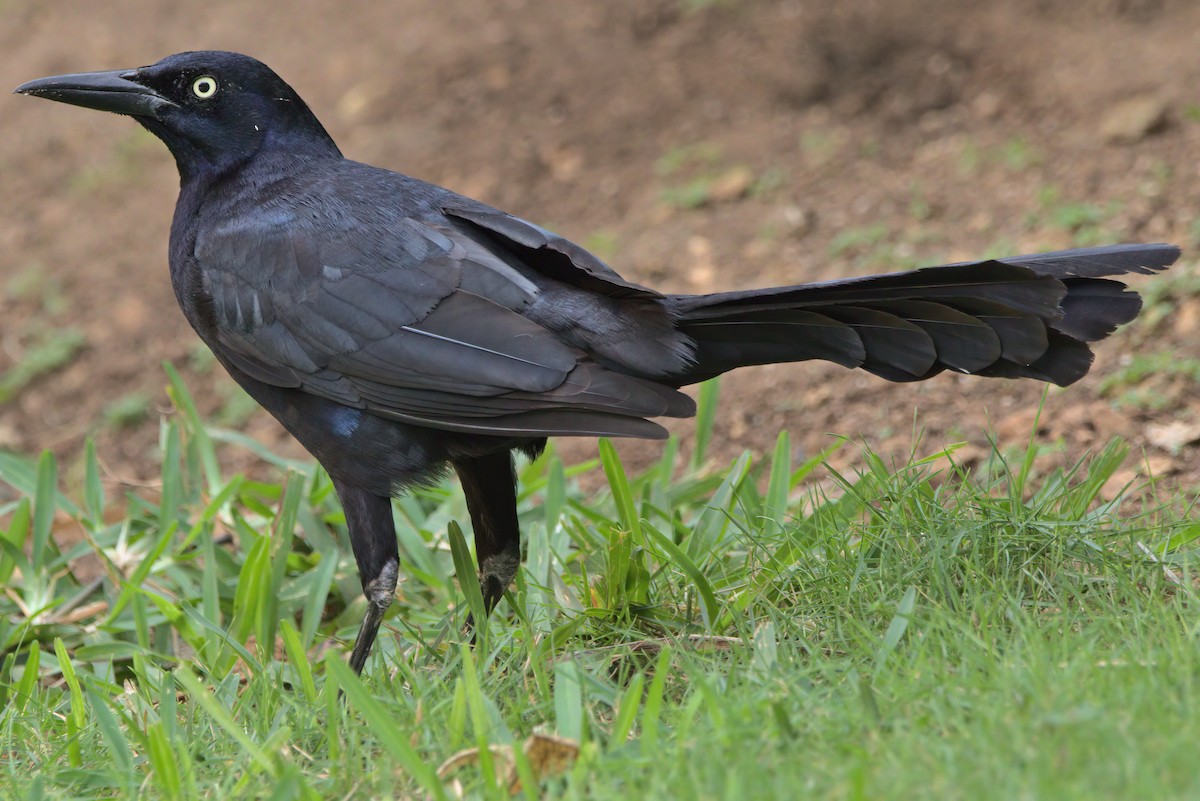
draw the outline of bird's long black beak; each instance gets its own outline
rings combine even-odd
[[[62,75],[36,79],[23,84],[15,89],[15,93],[32,95],[83,107],[121,114],[159,119],[161,109],[176,105],[152,89],[131,79],[137,75],[137,70],[116,70]]]

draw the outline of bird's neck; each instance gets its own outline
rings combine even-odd
[[[198,170],[194,162],[187,165],[179,163],[181,181],[172,234],[191,228],[204,215],[220,214],[224,209],[238,207],[254,208],[261,200],[264,189],[319,167],[321,163],[333,160],[342,161],[341,153],[322,151],[315,152],[301,148],[287,150],[277,147],[263,147],[250,158],[218,164],[201,163]]]
[[[139,119],[142,124],[162,139],[175,159],[181,180],[181,187],[192,185],[210,185],[248,169],[253,170],[263,163],[294,159],[307,161],[325,159],[342,159],[341,153],[332,139],[314,119],[315,129],[300,132],[288,131],[281,134],[253,125],[235,135],[226,136],[216,145],[156,130],[156,124],[150,121]]]

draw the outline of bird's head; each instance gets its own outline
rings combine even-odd
[[[29,81],[13,91],[89,108],[130,115],[164,142],[174,155],[184,180],[195,174],[223,172],[247,161],[265,147],[279,146],[297,154],[341,156],[331,138],[296,92],[263,63],[242,54],[217,51],[194,51],[169,56],[152,65],[134,69],[61,75]]]

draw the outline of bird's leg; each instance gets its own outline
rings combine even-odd
[[[368,600],[368,607],[352,650],[349,663],[356,674],[361,674],[366,661],[375,640],[385,612],[390,604],[397,580],[395,562],[389,564],[379,578],[363,587]]]
[[[511,456],[507,450],[479,457],[457,460],[453,463],[463,488],[472,522],[479,566],[479,579],[486,613],[490,613],[498,603],[515,576],[520,563],[520,535],[517,516],[515,478]],[[474,621],[468,616],[466,627],[474,640]]]
[[[364,592],[368,602],[368,608],[351,653],[350,664],[357,675],[361,673],[376,637],[385,612],[392,602],[398,578],[398,547],[392,515],[390,498],[378,496],[342,483],[334,479],[334,485],[344,509],[353,550],[357,563]]]

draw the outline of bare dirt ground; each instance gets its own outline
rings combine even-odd
[[[184,49],[237,49],[275,67],[308,100],[348,156],[438,182],[553,228],[593,249],[628,277],[663,289],[690,292],[813,280],[992,255],[1125,240],[1172,241],[1185,246],[1185,260],[1168,275],[1136,280],[1156,296],[1135,326],[1100,346],[1094,373],[1070,390],[1051,390],[1038,434],[1075,457],[1118,434],[1140,452],[1123,478],[1149,470],[1187,488],[1200,482],[1195,388],[1199,379],[1200,279],[1193,278],[1200,171],[1200,5],[1188,0],[1016,0],[987,4],[925,0],[816,2],[751,0],[475,0],[318,3],[206,2],[4,0],[0,2],[0,88],[52,73],[136,66]],[[166,276],[166,240],[178,177],[165,149],[128,120],[0,93],[0,447],[27,452],[49,447],[68,458],[92,435],[115,479],[153,479],[159,416],[170,412],[161,361],[179,364],[205,413],[290,453],[297,449],[265,414],[252,412],[201,351],[176,306]],[[907,451],[917,422],[927,449],[964,439],[978,455],[989,423],[1006,446],[1025,442],[1042,386],[946,375],[919,385],[895,385],[826,364],[746,369],[723,380],[715,456],[769,450],[779,429],[790,429],[801,455],[829,446],[832,432],[860,438],[885,451]],[[656,447],[633,442],[622,448],[635,463],[652,457]],[[583,440],[559,442],[571,458],[587,456],[595,446]],[[235,468],[254,468],[246,455],[229,454]],[[687,442],[692,424],[672,424]]]

